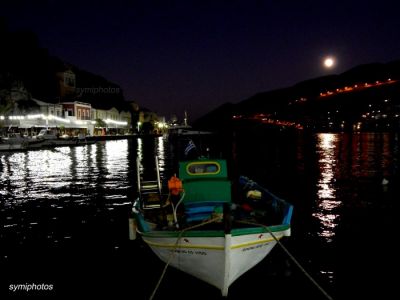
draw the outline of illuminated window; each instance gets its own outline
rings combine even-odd
[[[196,163],[192,163],[187,166],[187,170],[188,174],[193,175],[207,175],[218,174],[220,171],[220,166],[218,163],[214,162],[204,162],[198,163],[200,162],[194,162]]]

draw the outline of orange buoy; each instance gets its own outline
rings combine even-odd
[[[174,177],[173,175],[169,181],[168,179],[168,187],[171,194],[172,195],[176,196],[180,194],[182,192],[183,188],[182,182],[175,174]]]

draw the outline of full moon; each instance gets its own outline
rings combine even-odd
[[[335,62],[333,58],[332,57],[328,57],[324,59],[324,66],[327,68],[332,68],[334,66]]]

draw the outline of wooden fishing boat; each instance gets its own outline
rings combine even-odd
[[[142,182],[138,165],[138,179],[139,197],[133,206],[133,214],[137,230],[143,240],[161,260],[174,267],[198,278],[220,289],[223,296],[227,296],[229,286],[244,273],[253,267],[266,257],[281,238],[290,235],[290,222],[293,209],[292,205],[274,195],[246,177],[240,177],[236,188],[232,189],[237,184],[228,180],[227,164],[225,160],[201,159],[179,162],[179,178],[174,176],[168,181],[169,189],[168,195],[163,195],[159,174],[155,182]]]

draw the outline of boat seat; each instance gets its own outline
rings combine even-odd
[[[222,213],[223,209],[223,206],[225,202],[202,202],[200,203],[188,203],[184,205],[185,211],[186,222],[192,222],[201,221],[212,218],[213,213]]]
[[[186,180],[183,184],[185,195],[183,202],[185,209],[185,216],[187,222],[203,221],[212,217],[212,214],[217,211],[222,212],[223,203],[231,203],[231,182],[228,180],[214,180],[198,179],[196,180]]]

